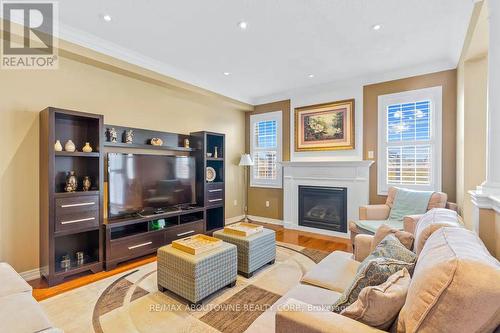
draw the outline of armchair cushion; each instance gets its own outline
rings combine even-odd
[[[400,188],[398,188],[396,194],[392,208],[389,216],[389,220],[396,220],[403,221],[404,216],[408,215],[417,214],[422,214],[426,212],[432,195],[433,195],[433,191],[418,191]]]
[[[384,224],[388,225],[392,228],[399,230],[403,230],[403,221],[391,220],[360,220],[355,222],[356,226],[362,229],[367,231],[372,234],[375,234],[378,228]]]
[[[395,320],[405,302],[408,289],[411,279],[407,270],[403,269],[390,276],[387,281],[377,286],[366,287],[360,293],[357,300],[343,311],[340,314],[377,328],[387,330]]]

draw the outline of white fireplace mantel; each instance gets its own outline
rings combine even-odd
[[[349,232],[343,233],[314,228],[299,226],[298,221],[298,186],[302,185],[311,186],[336,187],[343,187],[347,188],[347,216],[348,220],[358,219],[358,206],[368,205],[369,193],[369,169],[374,161],[332,161],[312,162],[293,161],[289,162],[283,162],[284,218],[284,228],[301,230],[346,238],[349,238]]]

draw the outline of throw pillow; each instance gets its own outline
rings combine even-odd
[[[411,280],[410,276],[406,268],[404,268],[389,277],[386,282],[376,286],[365,287],[360,293],[356,301],[341,312],[342,315],[376,328],[383,330],[387,330],[397,317],[406,300],[406,297]]]
[[[363,269],[363,267],[367,265],[369,261],[378,258],[387,258],[405,262],[414,264],[417,258],[416,254],[406,248],[397,238],[394,234],[388,234],[375,248],[372,252],[368,257],[364,259],[358,268],[358,272]]]
[[[343,293],[337,301],[332,307],[334,312],[339,313],[357,300],[361,290],[366,287],[379,285],[387,281],[388,278],[395,273],[405,268],[409,271],[412,271],[414,267],[414,263],[406,262],[388,258],[377,258],[369,261],[362,269],[357,272],[351,284]]]
[[[372,243],[373,249],[389,234],[393,234],[407,249],[411,250],[413,244],[414,238],[412,234],[408,232],[399,230],[390,226],[386,224],[382,224],[375,233]]]
[[[394,200],[393,206],[390,213],[388,220],[395,220],[402,221],[404,217],[408,215],[423,214],[427,211],[428,204],[431,197],[433,193],[432,191],[418,191],[401,188],[397,188],[397,191]]]

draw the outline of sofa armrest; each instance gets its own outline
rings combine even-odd
[[[418,222],[423,215],[424,214],[421,214],[417,215],[409,215],[404,217],[403,219],[403,223],[404,231],[411,233],[413,235],[415,234],[417,223],[418,225]]]
[[[354,258],[355,260],[360,262],[364,260],[372,251],[372,249],[373,235],[362,234],[358,234],[355,238],[354,243]]]
[[[455,211],[458,213],[458,205],[455,203],[451,202],[447,202],[445,208]]]
[[[388,205],[384,204],[379,204],[377,205],[368,205],[359,207],[359,219],[362,220],[384,220],[388,219],[390,212],[390,208]]]
[[[294,299],[290,299],[279,307],[276,316],[276,333],[325,333],[329,332],[342,333],[349,333],[356,332],[361,333],[384,332],[339,314],[321,309],[314,310],[314,306]]]

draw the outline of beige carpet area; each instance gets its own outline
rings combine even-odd
[[[225,288],[205,299],[202,306],[198,308],[190,308],[186,301],[169,292],[162,293],[157,290],[156,269],[156,262],[148,264],[48,299],[40,302],[53,324],[68,333],[93,332],[97,333],[128,332],[194,332],[227,332],[236,333],[243,332],[267,309],[289,290],[298,283],[303,275],[317,262],[324,258],[328,253],[279,242],[277,249],[277,257],[274,265],[268,265],[256,272],[252,278],[248,279],[238,276],[236,286],[231,288]]]

